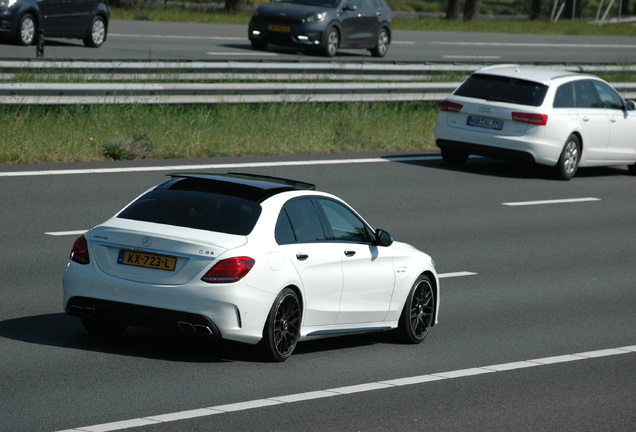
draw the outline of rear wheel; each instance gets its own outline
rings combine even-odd
[[[442,149],[441,152],[442,158],[444,162],[450,165],[457,166],[463,165],[469,157],[468,153],[461,151]]]
[[[97,15],[93,20],[89,29],[88,36],[83,39],[84,45],[88,47],[97,47],[101,46],[106,39],[106,24],[105,19]]]
[[[636,163],[631,165],[630,166],[629,164],[628,169],[631,174],[635,174],[636,176]]]
[[[37,27],[35,19],[32,14],[25,14],[21,19],[17,29],[16,38],[16,42],[20,45],[27,46],[32,45],[35,41]]]
[[[426,275],[421,275],[414,283],[405,303],[399,323],[398,330],[399,338],[406,343],[417,344],[423,341],[427,335],[429,330],[432,325],[435,311],[435,300],[434,291],[430,280]]]
[[[574,177],[578,168],[580,157],[581,147],[579,139],[576,135],[572,134],[567,139],[557,164],[554,168],[556,178],[562,180],[569,180]]]
[[[277,297],[271,309],[266,322],[261,343],[262,349],[266,359],[272,361],[280,362],[284,361],[291,356],[295,348],[300,335],[301,313],[300,303],[297,295],[291,288],[284,288]]]
[[[375,57],[384,57],[388,51],[390,40],[387,28],[381,28],[377,38],[375,47],[370,50],[371,54]]]

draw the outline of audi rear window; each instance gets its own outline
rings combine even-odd
[[[548,89],[548,86],[535,82],[513,78],[476,73],[471,75],[455,92],[454,95],[493,101],[518,104],[532,106],[539,106],[542,104]]]
[[[238,235],[248,235],[254,227],[261,212],[261,206],[256,202],[246,199],[228,195],[192,190],[157,188],[143,195],[120,213],[117,217],[127,219],[224,233]]]

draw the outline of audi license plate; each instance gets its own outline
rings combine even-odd
[[[269,30],[272,31],[276,32],[289,33],[291,30],[292,29],[288,26],[274,25],[269,25]]]
[[[472,126],[490,129],[501,130],[504,124],[503,120],[499,120],[482,117],[468,116],[467,125]]]
[[[174,271],[176,266],[176,259],[175,257],[160,255],[139,252],[120,250],[117,262],[120,264],[158,269],[170,271]]]

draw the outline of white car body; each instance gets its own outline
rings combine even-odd
[[[434,325],[437,321],[439,306],[439,284],[432,259],[408,244],[394,242],[388,246],[348,241],[300,242],[280,245],[275,236],[275,229],[283,205],[300,197],[321,198],[349,207],[334,195],[310,190],[291,190],[278,193],[260,202],[261,214],[249,235],[238,235],[122,218],[118,214],[85,234],[90,264],[81,264],[70,258],[63,277],[64,309],[72,315],[91,314],[103,304],[107,309],[113,305],[130,311],[136,317],[128,324],[145,326],[143,314],[155,315],[164,324],[172,322],[173,328],[184,327],[222,338],[252,344],[258,343],[263,337],[266,320],[278,295],[284,288],[291,287],[297,291],[302,308],[302,322],[299,340],[348,333],[396,328],[413,284],[420,275],[426,274],[435,288]],[[252,257],[255,264],[246,276],[234,283],[208,283],[201,279],[211,267],[228,257]],[[174,271],[120,264],[117,259],[123,251],[135,251],[177,258]]]
[[[444,153],[456,152],[556,166],[564,151],[564,147],[569,138],[574,135],[578,138],[580,147],[574,170],[579,166],[634,165],[636,161],[636,103],[624,101],[609,84],[596,76],[556,70],[505,65],[483,68],[473,75],[531,82],[546,88],[545,96],[539,105],[497,101],[494,93],[491,100],[459,95],[462,85],[442,103],[434,132],[437,144]],[[583,103],[582,97],[572,103],[561,103],[565,91],[590,84],[599,100],[591,102],[589,107],[569,106]],[[517,115],[521,121],[515,120],[513,113]],[[513,96],[499,95],[504,99]],[[621,106],[606,107],[612,104]]]

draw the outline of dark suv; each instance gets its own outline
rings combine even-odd
[[[110,11],[107,0],[0,0],[0,36],[11,39],[19,45],[31,45],[36,42],[38,33],[42,31],[45,37],[70,38],[82,39],[85,45],[89,47],[99,47],[106,39]]]

